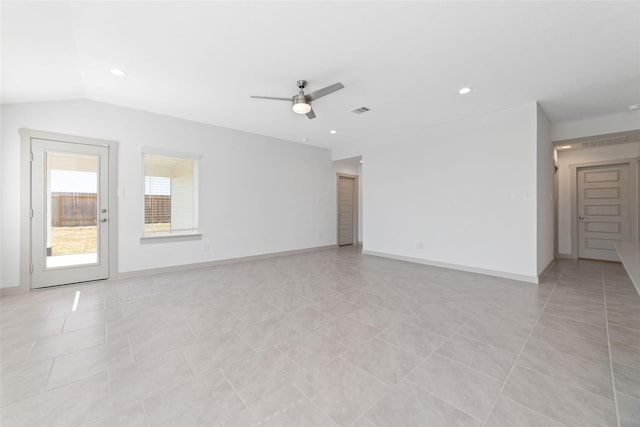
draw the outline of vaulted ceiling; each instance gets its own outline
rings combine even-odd
[[[538,101],[554,123],[625,112],[630,104],[640,103],[640,1],[551,2],[419,1],[408,2],[322,1],[273,2],[213,1],[83,1],[61,2],[2,1],[1,43],[2,103],[12,103],[85,98],[284,139],[331,148],[347,143],[392,143],[421,128]],[[315,120],[293,113],[288,102],[250,99],[250,95],[289,97],[296,93],[295,82],[301,78],[310,81],[310,91],[341,81],[346,88],[314,102]],[[372,110],[360,116],[350,112],[364,105]],[[123,69],[128,75],[119,78],[108,71],[113,68]],[[456,92],[465,85],[474,88],[472,93],[462,96]]]

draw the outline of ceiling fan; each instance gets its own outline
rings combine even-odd
[[[290,98],[271,97],[261,96],[251,96],[251,98],[288,101],[292,102],[292,107],[293,111],[299,114],[305,114],[310,120],[316,117],[314,112],[311,106],[311,102],[345,87],[342,83],[337,83],[315,91],[305,94],[304,90],[308,84],[308,82],[304,80],[297,81],[297,86],[299,89],[299,93]]]

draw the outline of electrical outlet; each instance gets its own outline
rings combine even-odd
[[[202,245],[202,248],[204,252],[208,252],[210,249],[210,244],[208,242],[204,242]]]
[[[419,249],[423,249],[424,247],[424,242],[420,241],[416,243],[416,247]]]

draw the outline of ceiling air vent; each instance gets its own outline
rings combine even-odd
[[[606,146],[613,145],[622,144],[626,142],[627,136],[623,135],[624,136],[619,136],[615,137],[599,139],[593,139],[582,143],[582,148],[588,148]]]
[[[370,108],[369,108],[362,106],[364,107],[357,108],[359,109],[352,110],[352,113],[358,114],[362,114],[367,112],[370,111]]]

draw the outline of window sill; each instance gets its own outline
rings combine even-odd
[[[168,235],[148,236],[144,236],[140,237],[140,243],[143,244],[161,243],[173,241],[184,241],[201,240],[202,235],[199,233],[192,234],[178,234]]]

